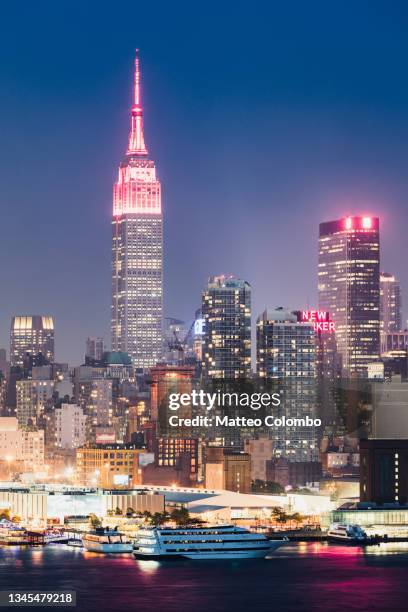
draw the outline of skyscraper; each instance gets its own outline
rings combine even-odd
[[[335,324],[336,332],[337,349],[342,359],[343,371],[345,375],[356,373],[361,376],[366,374],[367,364],[378,359],[380,350],[380,322],[379,221],[377,217],[358,217],[345,218],[320,224],[318,282],[319,308],[330,313],[331,318]]]
[[[55,388],[55,384],[53,380],[40,380],[24,379],[16,382],[16,415],[20,425],[25,426],[30,423],[35,425],[43,415],[47,407],[51,407],[53,394]]]
[[[380,275],[380,326],[381,332],[385,334],[393,332],[401,331],[402,322],[401,311],[401,294],[400,283],[393,274],[382,272]]]
[[[104,341],[103,337],[88,337],[86,341],[86,350],[85,357],[94,360],[99,361],[102,359],[105,348]]]
[[[10,334],[10,360],[12,366],[23,366],[24,359],[27,354],[34,356],[39,353],[43,354],[44,358],[50,362],[54,362],[54,323],[52,317],[39,315],[32,315],[28,316],[16,316],[12,317]]]
[[[120,165],[118,177],[113,189],[113,202],[112,285],[112,316],[111,321],[112,351],[127,352],[131,357],[136,368],[147,368],[157,363],[162,352],[163,250],[162,211],[161,206],[161,185],[156,176],[155,162],[150,159],[144,142],[143,123],[143,112],[141,103],[139,58],[137,53],[135,63],[134,100],[131,111],[131,126],[127,151]]]
[[[276,381],[276,390],[281,393],[282,405],[277,411],[287,418],[306,418],[315,419],[317,415],[316,406],[317,402],[316,335],[312,323],[299,321],[296,314],[281,307],[274,310],[266,310],[257,318],[257,374],[263,379]],[[286,457],[289,461],[317,461],[318,454],[316,429],[312,426],[286,426],[274,429],[270,434],[274,441],[274,455]]]
[[[232,277],[219,276],[210,278],[207,287],[202,295],[202,315],[204,322],[204,340],[202,352],[203,373],[206,378],[228,379],[227,380],[249,377],[251,370],[251,288],[248,282]]]

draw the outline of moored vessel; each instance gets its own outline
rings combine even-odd
[[[28,530],[10,521],[4,519],[0,521],[0,545],[40,545],[44,544],[44,536],[40,533],[28,531]]]
[[[132,552],[133,545],[131,540],[128,537],[114,529],[100,527],[86,534],[82,538],[82,542],[85,549],[92,552],[111,553],[128,553]]]
[[[139,530],[133,550],[134,557],[149,559],[181,557],[191,559],[245,559],[264,558],[288,541],[286,539],[270,541],[264,534],[251,532],[245,528],[232,525],[217,525],[208,527],[192,527],[188,526],[175,528],[161,527],[143,528]]]
[[[348,544],[364,543],[368,541],[368,537],[365,531],[359,525],[355,524],[347,524],[334,523],[330,527],[327,533],[327,538],[329,541]]]
[[[49,529],[45,531],[44,532],[44,539],[46,544],[57,543],[66,543],[68,539],[67,535],[62,531],[64,530],[56,529]]]

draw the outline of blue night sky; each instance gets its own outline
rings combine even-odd
[[[165,314],[190,320],[200,301],[200,293],[209,274],[236,274],[252,283],[254,316],[267,306],[303,307],[316,304],[318,222],[351,213],[377,213],[382,219],[382,268],[400,276],[407,306],[408,269],[406,263],[408,160],[408,5],[404,2],[204,2],[46,2],[3,3],[0,30],[0,150],[1,260],[0,344],[7,347],[11,314],[49,313],[56,319],[56,359],[79,364],[87,335],[108,335],[110,310],[110,270],[112,186],[127,140],[135,46],[141,53],[146,141],[162,182],[165,217]]]

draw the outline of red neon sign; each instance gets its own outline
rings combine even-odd
[[[330,320],[329,312],[325,311],[315,310],[309,310],[307,311],[302,311],[301,316],[301,320],[304,322],[312,322],[313,324],[314,331],[329,332],[335,332],[335,323]]]

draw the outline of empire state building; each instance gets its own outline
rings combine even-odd
[[[112,254],[112,289],[111,332],[112,350],[127,352],[131,357],[135,368],[147,368],[156,364],[160,359],[162,351],[163,297],[163,227],[161,203],[161,186],[156,174],[155,162],[150,159],[144,140],[140,80],[140,63],[137,51],[135,63],[134,90],[134,100],[131,110],[131,124],[127,152],[119,167],[118,177],[113,189]]]

